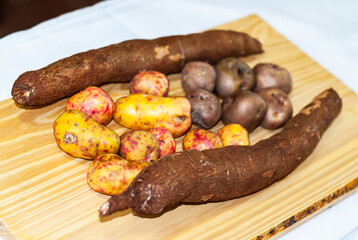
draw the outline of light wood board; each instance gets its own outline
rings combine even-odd
[[[259,62],[270,62],[283,66],[291,72],[294,83],[293,90],[290,94],[295,114],[316,95],[327,88],[333,87],[343,99],[343,108],[341,113],[323,136],[319,144],[310,157],[291,174],[282,180],[259,192],[245,197],[224,202],[199,205],[182,205],[156,218],[147,218],[136,216],[129,210],[117,213],[107,218],[98,219],[98,207],[110,197],[94,192],[86,183],[86,172],[90,161],[70,157],[59,149],[55,142],[52,130],[53,121],[64,111],[66,99],[41,109],[24,109],[17,106],[11,98],[0,103],[0,220],[4,222],[18,239],[213,239],[265,239],[271,236],[276,237],[300,224],[322,210],[347,196],[357,189],[358,165],[358,130],[357,126],[358,108],[358,96],[308,56],[256,15],[252,15],[223,25],[216,28],[237,30],[246,32],[262,41],[265,53],[258,55],[241,58],[252,67]],[[110,84],[102,87],[116,100],[119,96],[128,95],[128,84]],[[180,74],[170,75],[171,83],[170,95],[184,95],[180,83]],[[275,132],[258,128],[250,136],[252,143],[270,136]],[[108,126],[120,134],[127,130],[112,121]],[[178,150],[181,150],[181,138],[177,138]],[[220,122],[213,130],[222,127]]]

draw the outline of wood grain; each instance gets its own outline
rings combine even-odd
[[[135,216],[130,210],[117,213],[107,218],[98,219],[98,208],[109,197],[90,190],[86,182],[86,171],[90,161],[72,158],[61,151],[55,143],[52,131],[52,123],[64,110],[66,99],[49,106],[37,109],[22,109],[11,99],[0,102],[0,218],[18,239],[213,239],[266,239],[279,233],[283,235],[285,229],[291,229],[309,219],[310,214],[317,213],[327,205],[335,203],[357,189],[358,155],[358,131],[356,127],[358,112],[358,96],[332,75],[257,16],[252,15],[217,27],[217,29],[232,29],[246,32],[262,41],[265,50],[264,54],[243,58],[251,67],[260,62],[272,62],[287,68],[292,74],[294,86],[290,94],[295,114],[316,95],[328,87],[333,87],[343,99],[343,108],[341,113],[322,137],[321,141],[311,156],[291,174],[282,180],[259,192],[246,197],[219,203],[212,203],[201,205],[182,205],[156,218]],[[129,93],[128,84],[109,84],[102,87],[112,96],[114,100]],[[170,75],[171,82],[170,95],[184,95],[180,83],[180,74]],[[275,132],[258,128],[249,136],[252,143],[270,136]],[[127,130],[112,121],[108,126],[120,134]],[[177,139],[177,151],[181,150],[182,137]],[[212,130],[218,130],[223,124],[219,123]]]

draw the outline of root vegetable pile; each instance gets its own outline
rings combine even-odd
[[[143,214],[157,214],[180,203],[201,203],[227,200],[247,195],[258,191],[281,179],[290,173],[312,153],[325,131],[340,112],[342,104],[339,95],[332,89],[328,89],[316,97],[295,116],[288,121],[280,132],[251,146],[230,146],[202,151],[190,150],[164,156],[157,161],[141,171],[133,181],[126,191],[119,195],[115,195],[102,205],[99,211],[100,216],[105,216],[120,210],[131,208],[136,212]]]
[[[158,214],[181,203],[201,203],[223,201],[247,195],[265,188],[289,174],[312,153],[325,131],[341,110],[341,99],[333,89],[328,89],[317,96],[292,119],[292,105],[288,95],[292,88],[292,77],[285,68],[269,63],[259,63],[253,69],[236,57],[264,52],[260,42],[244,33],[220,30],[213,30],[197,34],[164,37],[151,40],[136,39],[74,55],[51,64],[39,70],[24,73],[15,81],[12,91],[15,102],[27,106],[42,106],[75,94],[67,102],[65,112],[55,120],[53,128],[56,141],[61,149],[71,156],[94,160],[88,169],[87,180],[91,188],[98,192],[113,196],[98,209],[101,217],[129,208],[141,214]],[[130,94],[119,98],[115,103],[112,98],[96,86],[109,83],[130,81]],[[186,96],[167,97],[169,86],[167,74],[182,71],[181,82]],[[248,134],[260,126],[267,129],[276,129],[284,125],[281,131],[251,146]],[[105,126],[113,119],[122,126],[131,130],[120,135]],[[184,135],[183,152],[176,152],[176,138]],[[220,120],[225,126],[216,133],[210,131]],[[199,127],[191,129],[193,123]]]
[[[12,93],[14,100],[21,105],[30,106],[39,106],[49,104],[80,91],[89,86],[98,86],[106,83],[123,82],[129,82],[139,71],[146,70],[153,70],[161,72],[165,74],[180,72],[186,63],[190,61],[206,61],[213,64],[226,57],[236,57],[246,55],[255,54],[263,52],[260,42],[244,33],[232,31],[218,30],[212,30],[201,33],[163,37],[152,40],[139,39],[126,41],[105,47],[76,54],[53,63],[41,69],[23,73],[15,82],[13,86]]]

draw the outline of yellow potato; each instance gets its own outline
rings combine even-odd
[[[93,86],[87,88],[82,91],[75,94],[68,99],[65,110],[79,110],[84,112],[92,118],[97,122],[103,125],[107,125],[112,119],[114,112],[114,102],[112,98],[104,91],[100,88]]]
[[[148,131],[154,128],[163,127],[167,129],[172,133],[173,137],[178,137],[184,134],[191,126],[191,119],[190,115],[191,107],[190,102],[185,97],[163,97],[151,95],[139,94],[131,94],[131,95],[124,97],[118,99],[115,104],[115,108],[114,120],[123,126],[133,130],[143,130]]]
[[[137,73],[129,83],[130,91],[131,94],[139,93],[160,96],[164,97],[167,96],[169,89],[169,81],[166,76],[166,75],[160,72],[156,71],[142,71]]]
[[[158,127],[160,128],[155,128],[149,131],[157,138],[160,148],[160,157],[172,153],[176,151],[176,142],[170,131],[165,128],[164,128]]]
[[[134,161],[129,161],[116,154],[105,154],[98,156],[95,160],[91,162],[87,171],[87,181],[90,187],[94,190],[98,192],[110,195],[120,194],[127,188],[132,181],[144,167],[148,165],[147,163]]]
[[[78,110],[69,110],[60,115],[54,122],[53,128],[56,141],[60,148],[71,156],[88,159],[93,159],[102,154],[107,153],[117,153],[119,150],[120,142],[120,138],[117,133],[106,127],[98,123],[83,112]]]
[[[123,133],[120,137],[121,143],[119,152],[125,159],[130,160],[150,163],[156,161],[160,156],[160,146],[158,141],[152,133],[145,131],[139,130],[134,131],[130,131]]]
[[[220,129],[219,129],[217,133],[221,140],[222,140],[223,146],[236,145],[242,145],[246,146],[250,145],[250,140],[249,135],[247,131],[242,125],[233,123],[234,124],[229,124]]]
[[[192,129],[185,135],[183,139],[182,146],[183,150],[195,149],[201,151],[207,149],[219,148],[222,147],[222,142],[219,136],[215,133],[208,130],[202,129]]]

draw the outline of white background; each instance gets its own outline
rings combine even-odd
[[[201,31],[252,14],[257,14],[287,38],[358,94],[357,70],[358,66],[358,1],[350,0],[287,1],[279,0],[264,1],[194,0],[173,1],[155,0],[150,1],[140,0],[113,0],[100,3],[93,6],[69,13],[42,23],[28,30],[15,33],[0,39],[0,101],[11,97],[11,89],[13,83],[21,73],[43,67],[61,58],[83,51],[135,38],[151,38],[175,34],[184,34]],[[358,239],[358,192],[285,235],[281,239],[289,240],[298,239]]]

